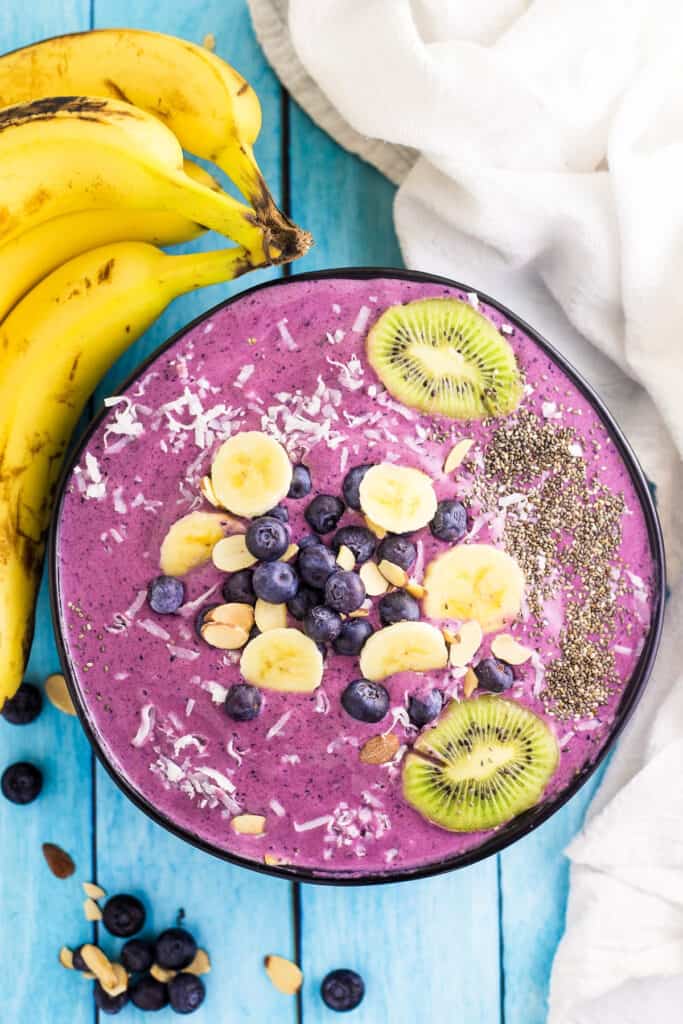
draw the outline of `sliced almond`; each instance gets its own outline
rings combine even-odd
[[[463,681],[463,693],[464,697],[469,698],[478,687],[478,679],[475,672],[472,668],[468,668]]]
[[[205,476],[200,480],[199,489],[201,494],[209,504],[217,508],[220,508],[220,503],[215,493],[211,479],[209,476]]]
[[[231,626],[220,623],[207,622],[201,628],[200,633],[205,642],[215,648],[222,650],[238,650],[245,646],[249,638],[249,632],[238,626]]]
[[[84,980],[91,981],[96,980],[96,976],[92,972],[88,971],[80,971],[80,977]]]
[[[91,972],[92,972],[103,987],[110,988],[116,986],[118,979],[118,975],[114,968],[114,966],[99,947],[92,944],[86,944],[81,947],[80,953],[83,960]]]
[[[383,558],[378,565],[379,571],[392,585],[399,587],[405,587],[409,580],[407,572],[403,568]]]
[[[105,890],[93,883],[87,882],[82,883],[82,887],[86,895],[87,896],[94,900],[98,900],[103,899],[106,895]]]
[[[273,866],[279,866],[288,864],[290,862],[274,854],[268,853],[263,856],[263,861],[266,865]]]
[[[533,651],[519,643],[514,637],[509,634],[500,634],[493,638],[491,645],[491,649],[494,656],[511,665],[520,665],[526,662],[532,655]]]
[[[59,963],[64,967],[68,969],[73,969],[73,951],[64,945],[60,950],[58,955]]]
[[[474,442],[472,438],[463,438],[455,444],[449,453],[444,463],[443,469],[444,473],[450,473],[460,465],[468,453]]]
[[[398,736],[392,733],[378,735],[371,738],[360,748],[359,757],[361,762],[368,764],[381,764],[392,760],[398,751],[400,744]]]
[[[211,969],[211,965],[209,957],[206,951],[202,949],[198,949],[192,961],[187,967],[183,968],[185,972],[197,975],[209,973]]]
[[[102,913],[97,903],[92,898],[87,898],[83,904],[84,914],[87,921],[100,921],[102,918]]]
[[[298,544],[294,543],[290,543],[284,554],[282,555],[280,560],[287,562],[291,561],[299,552],[299,548]]]
[[[369,616],[369,609],[365,608],[360,608],[348,613],[348,618],[364,618]]]
[[[45,682],[45,691],[48,698],[52,704],[64,713],[75,716],[76,712],[67,687],[65,677],[61,674],[57,673],[48,676]]]
[[[265,601],[260,598],[256,600],[254,611],[255,622],[257,626],[262,633],[273,629],[286,627],[287,623],[287,608],[286,604],[273,604]]]
[[[100,981],[102,988],[109,996],[114,997],[119,995],[126,991],[128,987],[129,975],[121,963],[112,963],[111,966],[115,976],[115,980],[113,984],[107,984]]]
[[[293,995],[300,990],[303,980],[303,974],[299,966],[287,959],[277,955],[272,955],[264,957],[264,964],[266,972],[272,983],[282,994]]]
[[[240,628],[248,632],[254,624],[254,609],[249,605],[244,603],[232,602],[218,605],[208,611],[204,617],[204,623],[218,623]]]
[[[410,578],[405,586],[405,589],[409,594],[417,599],[422,599],[426,593],[426,589],[421,584]]]
[[[247,548],[244,534],[235,534],[223,538],[216,543],[212,550],[212,560],[215,567],[224,572],[235,572],[250,567],[258,561]]]
[[[369,561],[360,566],[359,575],[365,587],[367,595],[371,596],[378,596],[384,593],[388,590],[388,581],[381,573],[376,563]]]
[[[50,843],[42,843],[42,851],[48,866],[52,873],[59,879],[65,879],[73,875],[75,871],[75,865],[73,860],[69,854],[57,845]]]
[[[169,969],[166,969],[157,964],[153,964],[150,970],[150,974],[158,981],[162,983],[166,983],[172,980],[176,976],[177,971]]]
[[[386,537],[388,531],[373,521],[366,515],[364,517],[366,525],[375,536],[379,539]]]
[[[481,644],[483,636],[482,628],[477,621],[472,620],[464,623],[454,635],[450,645],[449,658],[450,664],[455,667],[465,667],[471,661]]]
[[[347,571],[351,571],[354,569],[356,561],[355,556],[349,547],[345,545],[341,545],[336,558],[337,564],[343,569]]]
[[[237,834],[250,835],[261,835],[265,833],[266,827],[266,817],[261,815],[245,813],[236,816],[231,819],[231,824],[233,829]]]

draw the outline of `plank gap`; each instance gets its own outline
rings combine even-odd
[[[281,133],[280,137],[281,147],[281,207],[286,216],[291,217],[291,185],[290,162],[290,99],[287,91],[281,84],[280,89],[280,127]],[[283,264],[282,273],[284,277],[292,276],[291,264]]]
[[[497,853],[496,860],[496,872],[498,896],[498,935],[499,957],[499,970],[500,982],[499,986],[500,998],[500,1013],[499,1011],[500,1024],[505,1024],[506,1017],[505,994],[505,936],[504,932],[503,901],[502,864],[501,855]]]
[[[294,961],[302,968],[302,918],[301,885],[299,882],[292,882],[291,887],[292,921],[294,942]],[[296,1016],[297,1024],[303,1024],[303,1005],[302,988],[296,994]]]

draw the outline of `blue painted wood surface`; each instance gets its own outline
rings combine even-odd
[[[27,756],[43,766],[47,783],[40,799],[25,809],[0,801],[0,962],[13,965],[3,989],[0,1018],[3,1024],[71,1024],[97,1020],[85,982],[57,966],[56,953],[62,943],[76,944],[98,933],[82,919],[80,881],[96,878],[110,892],[125,890],[142,894],[150,910],[150,930],[172,924],[179,908],[214,962],[205,1005],[192,1019],[199,1024],[320,1024],[337,1018],[320,1002],[319,984],[328,969],[351,966],[367,979],[367,999],[348,1019],[364,1024],[452,1021],[462,1024],[544,1024],[550,965],[563,925],[568,866],[561,852],[579,827],[595,781],[539,831],[496,858],[454,874],[407,885],[342,889],[294,885],[230,867],[190,848],[155,825],[125,799],[94,760],[78,724],[49,705],[37,723],[28,729],[0,728],[2,765]],[[36,0],[29,6],[18,0],[6,0],[0,9],[0,43],[3,51],[60,32],[126,24],[170,32],[197,41],[214,33],[218,52],[247,76],[261,97],[264,128],[256,148],[259,161],[275,193],[289,192],[293,217],[316,235],[316,247],[295,268],[301,270],[356,264],[398,265],[400,256],[391,221],[393,189],[378,173],[339,148],[282,94],[255,41],[243,0],[188,0],[161,4],[147,0]],[[96,405],[159,343],[190,319],[241,287],[239,282],[179,298],[111,372],[95,396]],[[262,956],[273,951],[292,956],[297,950],[306,977],[300,1001],[276,993],[263,974]],[[58,667],[44,587],[27,678],[39,682]],[[60,883],[48,871],[39,848],[44,841],[56,842],[71,853],[78,866],[76,877]],[[143,1018],[130,1006],[117,1018],[124,1024]],[[214,248],[220,241],[207,235],[200,245]],[[280,272],[251,274],[249,284]]]

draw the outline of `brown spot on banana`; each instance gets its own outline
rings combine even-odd
[[[82,355],[82,352],[79,352],[75,357],[72,364],[68,377],[69,381],[73,381]]]
[[[244,81],[242,85],[240,87],[237,92],[237,95],[240,96],[244,94],[248,89],[249,87],[249,83],[245,81]]]
[[[23,202],[23,209],[25,214],[31,215],[39,211],[40,209],[51,196],[51,193],[43,187],[39,187]]]
[[[50,97],[12,106],[0,111],[0,133],[8,129],[27,123],[44,120],[52,120],[60,113],[74,113],[84,120],[101,121],[103,111],[108,109],[108,103],[106,99],[79,96],[81,97]],[[139,117],[135,107],[128,111],[124,108],[117,108],[116,115],[123,117]]]
[[[111,279],[113,269],[115,265],[116,261],[114,258],[110,258],[98,271],[97,278],[98,283],[103,283]]]
[[[116,98],[124,102],[133,103],[119,85],[111,79],[105,77],[104,83],[111,91]]]

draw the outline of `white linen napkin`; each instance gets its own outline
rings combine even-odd
[[[316,0],[249,0],[256,32],[271,63],[300,105],[345,147],[367,159],[399,185],[393,214],[406,266],[448,275],[496,296],[538,328],[586,375],[613,411],[653,482],[665,533],[672,591],[661,653],[647,692],[613,759],[581,834],[570,846],[571,882],[566,932],[555,958],[548,1024],[639,1024],[648,1017],[662,1024],[680,1024],[683,972],[683,677],[675,638],[683,626],[683,584],[678,580],[683,543],[683,193],[683,7],[678,0]]]

